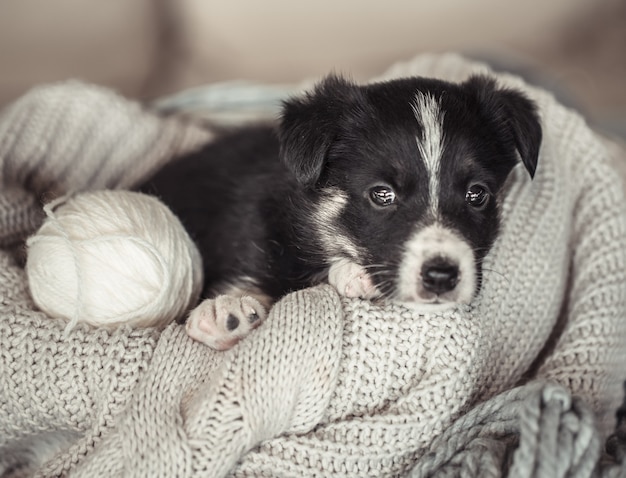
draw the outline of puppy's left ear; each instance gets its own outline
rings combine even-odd
[[[522,93],[516,90],[497,87],[495,80],[482,76],[473,76],[465,83],[471,85],[478,91],[480,101],[486,106],[487,112],[498,124],[503,126],[503,136],[505,140],[513,143],[521,158],[522,162],[533,179],[537,167],[542,139],[542,128],[536,105]]]
[[[334,75],[329,75],[316,86],[313,91],[302,97],[290,99],[284,103],[279,131],[280,149],[281,160],[301,184],[307,187],[314,187],[320,178],[322,174],[327,161],[328,151],[339,133],[342,120],[349,110],[350,106],[358,95],[358,86],[342,77]]]
[[[534,103],[519,92],[511,90],[500,90],[499,94],[508,119],[508,125],[513,137],[514,142],[523,163],[532,178],[534,177],[539,157],[539,152],[542,140],[542,129],[537,109]]]

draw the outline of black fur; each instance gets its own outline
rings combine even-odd
[[[541,128],[534,104],[517,91],[499,89],[493,80],[476,76],[459,85],[426,78],[407,78],[360,87],[340,77],[330,76],[308,95],[285,102],[280,126],[256,126],[232,132],[196,153],[167,165],[140,188],[159,197],[176,213],[198,245],[204,261],[205,297],[212,297],[226,285],[249,281],[273,299],[324,279],[331,260],[343,255],[373,271],[372,278],[384,294],[394,296],[404,244],[418,227],[437,221],[458,231],[475,252],[478,265],[496,238],[499,222],[496,198],[511,169],[521,159],[531,177],[535,174],[541,140]],[[417,141],[424,133],[411,107],[418,91],[427,92],[439,100],[443,114],[444,148],[441,163],[440,212],[437,218],[428,213],[427,171],[418,151]],[[320,225],[316,210],[331,191],[342,191],[348,202],[337,219]],[[465,199],[467,188],[476,183],[484,186],[493,198],[481,210],[468,206]],[[369,190],[377,184],[392,187],[398,202],[385,208],[372,203]],[[327,236],[337,235],[337,250],[329,250],[328,238],[321,237],[320,229]],[[341,245],[343,237],[356,246],[358,257]]]

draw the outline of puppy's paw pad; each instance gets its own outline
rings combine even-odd
[[[223,295],[213,299],[209,299],[204,301],[190,313],[186,325],[187,332],[190,337],[204,344],[217,350],[226,350],[232,347],[265,319],[267,314],[265,308],[255,299],[248,296],[239,297]]]
[[[365,268],[351,261],[343,260],[332,265],[329,270],[329,283],[336,288],[339,293],[345,297],[370,299],[378,296],[379,292]]]
[[[230,314],[227,316],[226,327],[228,331],[233,331],[238,328],[240,323],[240,322],[236,315]]]

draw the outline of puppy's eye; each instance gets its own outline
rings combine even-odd
[[[369,196],[372,202],[378,206],[382,206],[384,207],[392,205],[396,203],[396,195],[394,191],[390,187],[386,186],[376,186],[371,188],[369,192]]]
[[[477,209],[482,209],[487,205],[490,195],[486,188],[478,184],[472,184],[468,189],[466,193],[465,200],[467,204]]]

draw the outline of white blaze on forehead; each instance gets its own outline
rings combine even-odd
[[[434,224],[419,230],[410,237],[405,244],[398,275],[397,291],[399,300],[415,302],[432,302],[436,300],[442,302],[469,303],[473,297],[477,284],[477,276],[474,253],[471,247],[454,231],[439,224]],[[459,281],[455,288],[439,297],[425,290],[422,284],[422,268],[425,263],[436,258],[442,258],[459,267]]]
[[[441,106],[435,97],[430,94],[417,92],[414,103],[411,106],[415,116],[422,129],[422,136],[417,138],[417,146],[426,168],[429,179],[429,194],[431,210],[434,216],[437,217],[438,209],[438,201],[440,189],[440,164],[444,146],[443,122],[444,114],[441,110]]]
[[[357,245],[343,232],[338,224],[338,218],[346,206],[348,201],[348,197],[347,193],[335,187],[323,190],[320,201],[316,204],[313,214],[313,223],[321,243],[323,249],[329,257],[340,257],[345,255],[357,261],[362,255]]]

